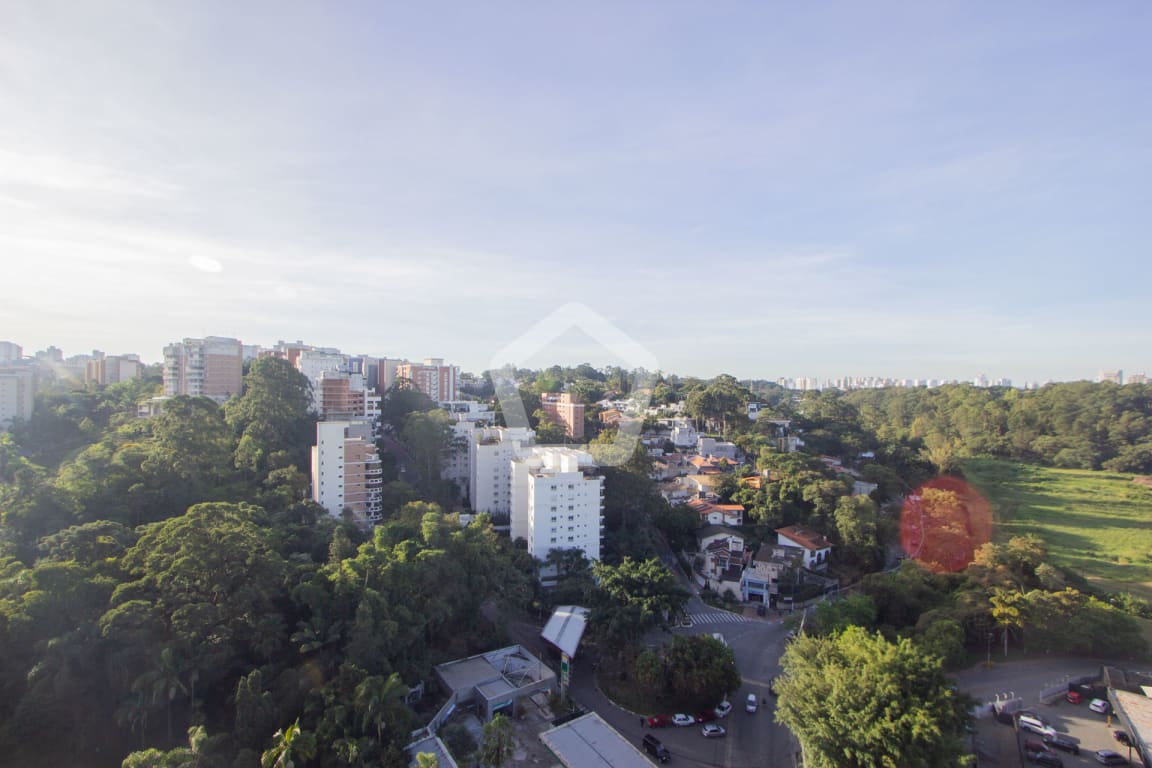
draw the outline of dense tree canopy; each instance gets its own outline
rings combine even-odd
[[[892,643],[859,627],[851,627],[828,637],[802,635],[790,643],[782,659],[783,677],[777,684],[777,718],[797,735],[804,749],[806,765],[821,768],[856,766],[863,768],[944,768],[958,765],[962,754],[961,729],[967,707],[950,688],[939,659],[905,639]]]

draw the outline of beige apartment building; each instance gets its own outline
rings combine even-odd
[[[243,370],[243,348],[240,340],[223,337],[207,337],[203,339],[188,338],[165,347],[163,368],[164,394],[169,397],[179,395],[204,396],[223,402],[232,396],[241,394]]]
[[[459,370],[457,366],[445,365],[441,358],[426,358],[422,364],[404,363],[397,366],[396,378],[409,380],[414,387],[425,394],[436,403],[457,400]]]
[[[574,438],[580,438],[584,437],[585,405],[575,400],[571,394],[567,393],[560,394],[545,394],[541,396],[541,408],[554,423],[563,427],[567,436]]]

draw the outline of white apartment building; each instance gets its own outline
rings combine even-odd
[[[221,402],[232,396],[241,394],[243,369],[243,346],[238,339],[219,337],[207,337],[203,339],[188,338],[165,347],[163,368],[164,394],[169,397],[178,395],[205,396]]]
[[[530,554],[544,560],[552,549],[581,549],[590,560],[599,560],[602,528],[603,482],[590,453],[570,448],[539,447],[525,448],[512,462],[512,496],[511,537],[526,539]]]
[[[381,517],[383,480],[381,461],[367,431],[367,425],[335,421],[317,422],[316,444],[312,449],[311,461],[312,499],[334,516],[340,517],[345,510],[350,510],[355,521],[363,525],[378,521]]]
[[[21,346],[12,342],[4,341],[0,341],[0,363],[21,361],[23,355],[23,351]]]
[[[522,448],[532,445],[536,436],[533,430],[526,428],[487,427],[474,429],[468,439],[469,475],[468,491],[471,508],[474,513],[488,513],[497,518],[507,518],[511,513],[512,506],[511,483],[511,462]]]
[[[30,419],[33,411],[35,387],[35,373],[32,366],[16,364],[14,365],[0,365],[0,431],[5,431],[11,427],[13,421]]]

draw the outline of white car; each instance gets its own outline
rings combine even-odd
[[[675,726],[690,726],[696,724],[696,718],[690,715],[681,713],[673,715],[672,722]]]
[[[1052,738],[1055,734],[1055,730],[1051,727],[1045,724],[1038,718],[1026,715],[1021,715],[1018,719],[1018,726],[1020,729],[1032,732],[1047,738]]]
[[[745,708],[746,712],[751,714],[757,711],[759,703],[757,696],[751,693],[747,696]]]
[[[1105,700],[1096,698],[1091,701],[1089,705],[1089,709],[1094,712],[1102,714],[1108,714],[1110,710],[1110,704]]]
[[[728,716],[732,709],[732,704],[726,700],[721,702],[715,707],[714,711],[717,718],[723,718]]]

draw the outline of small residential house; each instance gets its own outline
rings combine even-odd
[[[804,552],[803,568],[815,571],[822,571],[827,569],[827,564],[832,545],[823,535],[811,529],[798,525],[794,525],[776,530],[779,545],[803,548]]]
[[[774,606],[780,590],[780,584],[792,580],[793,586],[802,580],[801,572],[805,551],[798,547],[779,544],[765,543],[758,549],[749,566],[744,572],[740,587],[741,598],[746,602],[759,602]]]
[[[743,536],[729,528],[721,525],[709,525],[697,531],[699,566],[697,581],[708,588],[721,593],[728,589],[735,595],[739,595],[741,577],[746,559],[745,540]]]
[[[700,436],[697,441],[696,447],[699,454],[712,457],[716,459],[726,459],[730,462],[735,462],[738,454],[738,448],[734,443],[721,441],[708,437]]]
[[[711,475],[718,475],[730,470],[733,468],[733,464],[730,460],[711,456],[706,456],[694,455],[688,461],[688,474]]]
[[[742,504],[720,504],[704,499],[693,499],[686,504],[699,515],[701,525],[743,526],[745,508]]]

